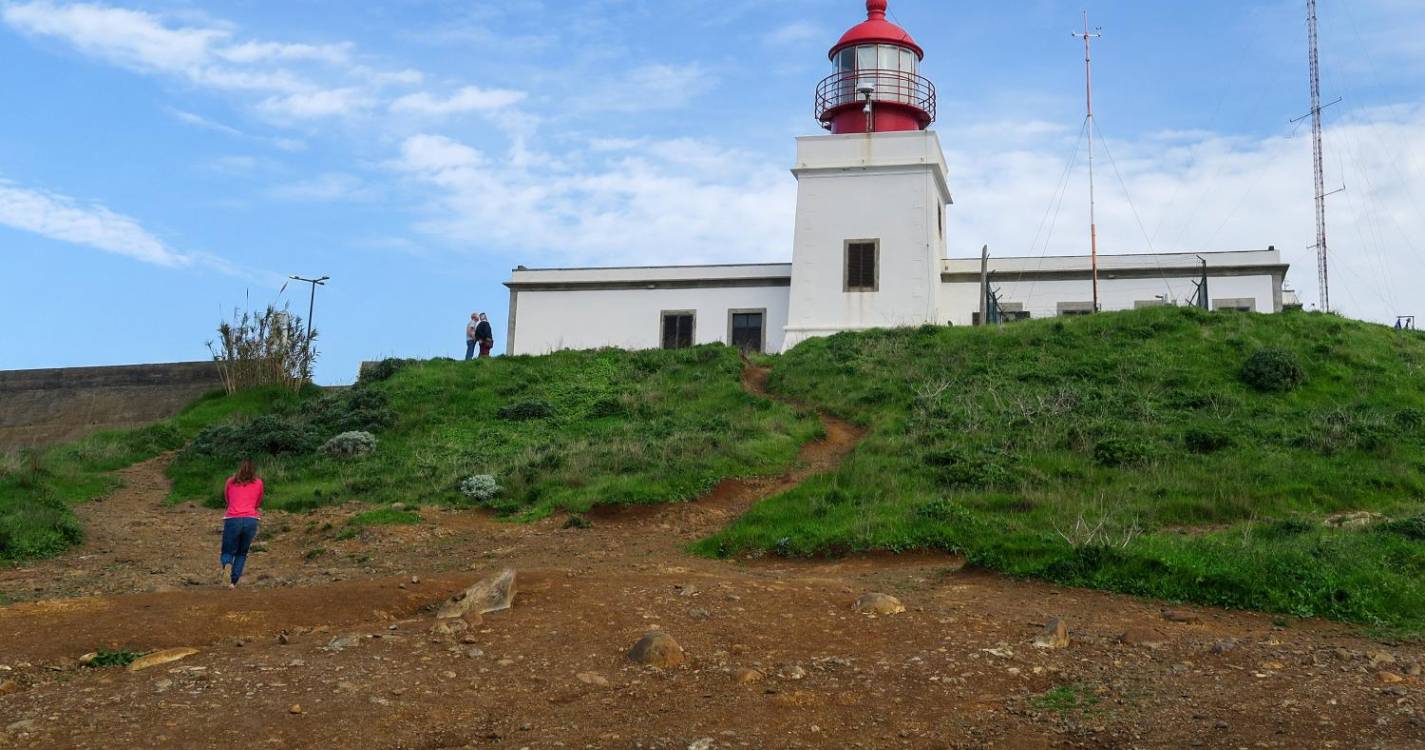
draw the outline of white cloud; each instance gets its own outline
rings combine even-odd
[[[407,112],[430,116],[444,116],[472,112],[492,112],[507,108],[524,100],[527,96],[524,92],[502,89],[484,89],[473,86],[465,86],[448,98],[437,98],[424,91],[411,94],[396,99],[391,105],[391,109],[396,112]]]
[[[308,120],[351,115],[368,109],[376,103],[369,94],[356,87],[342,88],[293,94],[265,99],[258,106],[263,113],[280,120]]]
[[[557,161],[512,151],[506,158],[491,158],[464,144],[442,136],[421,134],[404,142],[400,159],[390,165],[435,196],[434,211],[419,229],[457,245],[499,245],[528,252],[532,263],[668,263],[784,259],[790,252],[794,187],[783,169],[755,156],[692,140],[643,142],[621,149],[605,141]]]
[[[315,61],[333,64],[344,64],[350,60],[353,45],[349,42],[320,45],[249,41],[218,50],[216,55],[231,62],[247,64],[280,61]]]
[[[787,46],[815,40],[827,40],[828,32],[822,27],[816,24],[804,21],[795,21],[787,24],[765,35],[764,42],[774,46]]]
[[[269,196],[277,199],[298,202],[319,202],[362,201],[371,200],[377,195],[377,191],[354,175],[343,173],[327,173],[313,178],[278,186],[268,191]]]
[[[182,72],[192,70],[208,61],[213,43],[228,37],[228,31],[215,28],[167,28],[156,16],[144,12],[84,3],[64,5],[41,0],[36,2],[9,4],[3,8],[3,18],[6,23],[26,33],[61,38],[81,51],[128,67],[169,72]]]
[[[49,238],[121,255],[160,266],[177,267],[189,265],[193,259],[170,248],[140,225],[138,221],[97,204],[85,204],[64,195],[21,187],[9,181],[0,180],[0,224]]]
[[[584,111],[636,112],[682,108],[710,89],[716,82],[715,76],[700,65],[651,64],[632,69],[622,76],[601,77],[597,80],[601,85],[575,101],[576,105]]]

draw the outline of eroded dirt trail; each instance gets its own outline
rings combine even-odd
[[[1372,641],[1353,627],[1193,608],[1186,623],[1165,620],[1157,603],[964,571],[945,555],[867,557],[830,561],[745,560],[733,563],[691,558],[682,549],[763,499],[838,464],[861,436],[853,426],[828,418],[825,439],[804,447],[797,465],[781,477],[724,482],[698,503],[601,511],[590,529],[562,528],[562,517],[528,525],[505,524],[480,513],[427,511],[421,526],[368,530],[356,539],[337,540],[334,533],[357,506],[267,521],[250,567],[253,587],[233,594],[219,587],[216,574],[217,512],[191,507],[165,507],[161,461],[131,468],[122,493],[80,509],[92,540],[65,558],[0,573],[0,591],[26,601],[0,608],[0,747],[549,748],[709,748],[1425,747],[1418,678],[1425,648]],[[463,633],[433,633],[428,608],[476,579],[509,566],[520,571],[516,606]],[[199,655],[144,672],[77,667],[75,658],[97,648],[197,646]],[[690,663],[667,671],[634,666],[622,655],[645,631],[662,628],[683,644]],[[851,602],[866,590],[895,594],[909,609],[875,619],[851,612]],[[1070,622],[1072,644],[1046,651],[1029,645],[1050,616]],[[759,391],[766,371],[748,370],[747,387]],[[1125,644],[1118,636],[1134,629],[1148,634]]]

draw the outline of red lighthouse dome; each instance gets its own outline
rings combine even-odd
[[[816,99],[816,116],[823,126],[835,134],[924,130],[935,120],[936,95],[933,83],[919,74],[919,66],[924,57],[923,50],[904,29],[886,19],[888,0],[867,0],[867,20],[850,29],[829,52],[834,72],[818,85]]]

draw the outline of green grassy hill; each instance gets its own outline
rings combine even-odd
[[[1066,583],[1180,600],[1425,629],[1425,410],[1425,336],[1323,315],[1208,314],[1194,309],[1165,308],[979,329],[926,328],[841,335],[805,343],[776,362],[771,390],[870,427],[867,439],[838,471],[764,503],[698,549],[724,556],[755,549],[800,556],[874,549],[941,549],[964,553],[973,565]],[[1365,510],[1393,519],[1358,530],[1327,528],[1322,522],[1330,513]]]

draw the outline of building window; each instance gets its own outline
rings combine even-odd
[[[691,311],[663,311],[662,316],[662,349],[680,349],[692,347],[694,343],[695,323],[695,313]]]
[[[878,276],[879,240],[850,240],[845,243],[844,292],[878,292]]]
[[[756,309],[752,310],[729,310],[729,344],[747,353],[762,353],[765,348],[765,309]]]
[[[1093,302],[1060,302],[1057,306],[1057,315],[1064,316],[1089,315],[1095,311]]]
[[[1213,300],[1213,309],[1221,311],[1256,312],[1256,300],[1253,298],[1226,298]]]

